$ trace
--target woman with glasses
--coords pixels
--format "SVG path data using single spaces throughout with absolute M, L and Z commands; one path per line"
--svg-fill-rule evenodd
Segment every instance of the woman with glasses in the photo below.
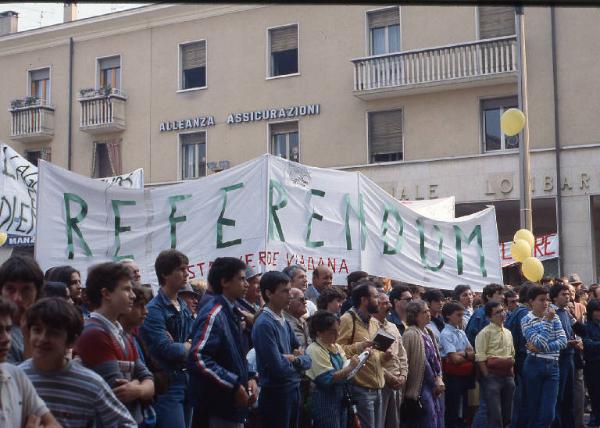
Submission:
M 403 402 L 401 410 L 402 427 L 435 428 L 444 428 L 443 394 L 445 387 L 442 378 L 440 355 L 436 346 L 433 334 L 426 326 L 430 321 L 430 313 L 427 304 L 420 300 L 409 301 L 406 307 L 406 322 L 408 326 L 402 339 L 407 355 L 409 368 Z
M 359 362 L 357 354 L 348 361 L 341 346 L 336 343 L 339 333 L 339 320 L 335 314 L 324 310 L 318 310 L 309 320 L 309 331 L 313 341 L 306 350 L 306 354 L 310 356 L 312 363 L 311 367 L 306 373 L 315 386 L 311 399 L 311 408 L 314 428 L 347 428 L 348 403 L 345 399 L 345 386 L 346 378 Z
M 512 405 L 515 388 L 514 373 L 515 351 L 511 332 L 503 325 L 506 318 L 506 311 L 501 303 L 494 301 L 488 301 L 484 308 L 486 316 L 491 322 L 480 331 L 475 340 L 476 355 L 475 359 L 479 366 L 481 375 L 480 382 L 483 386 L 482 390 L 487 404 L 487 427 L 492 428 L 504 428 L 511 422 Z

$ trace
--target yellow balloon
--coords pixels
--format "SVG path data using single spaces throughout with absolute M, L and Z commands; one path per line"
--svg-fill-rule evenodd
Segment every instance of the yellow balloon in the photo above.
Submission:
M 524 276 L 529 280 L 533 282 L 537 282 L 541 280 L 543 276 L 544 272 L 544 268 L 542 263 L 538 259 L 534 257 L 527 257 L 522 263 L 522 271 Z
M 513 136 L 519 133 L 524 128 L 526 120 L 524 113 L 520 110 L 516 108 L 510 108 L 503 113 L 501 117 L 501 128 L 503 133 L 509 136 Z
M 510 246 L 510 253 L 513 259 L 518 262 L 523 262 L 526 258 L 531 257 L 531 247 L 528 242 L 522 239 L 518 239 L 512 242 Z
M 535 244 L 535 238 L 531 231 L 527 229 L 519 229 L 515 234 L 512 241 L 516 241 L 520 239 L 524 240 L 528 243 L 532 250 L 534 248 Z
M 0 247 L 4 245 L 6 243 L 8 236 L 5 232 L 0 232 Z

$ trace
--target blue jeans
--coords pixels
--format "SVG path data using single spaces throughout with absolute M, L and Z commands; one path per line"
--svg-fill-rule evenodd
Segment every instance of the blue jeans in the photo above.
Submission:
M 527 418 L 529 428 L 547 428 L 551 426 L 555 416 L 555 411 L 558 395 L 560 375 L 559 372 L 559 364 L 557 360 L 546 359 L 528 355 L 526 359 L 524 367 L 523 378 L 527 385 L 527 393 L 523 398 L 527 403 L 526 420 Z
M 295 428 L 299 426 L 300 402 L 300 393 L 299 384 L 290 387 L 276 388 L 263 387 L 260 392 L 258 405 L 263 428 L 280 428 L 284 427 Z
M 557 401 L 555 412 L 555 418 L 553 426 L 557 428 L 573 428 L 575 419 L 573 402 L 574 380 L 575 374 L 574 353 L 561 355 L 559 362 L 559 385 Z
M 189 385 L 189 381 L 187 373 L 183 372 L 178 372 L 170 376 L 171 382 L 167 391 L 163 394 L 157 397 L 154 406 L 155 411 L 157 415 L 157 428 L 163 428 L 178 427 L 185 428 L 189 428 L 191 424 L 192 409 L 189 401 L 187 392 Z
M 349 387 L 351 398 L 356 403 L 358 414 L 362 428 L 379 428 L 382 424 L 383 419 L 382 414 L 382 389 L 372 389 L 352 384 L 350 384 Z
M 524 375 L 522 371 L 516 371 L 515 378 L 515 391 L 513 401 L 513 408 L 511 424 L 511 428 L 526 428 L 527 424 L 527 401 L 522 398 L 526 396 L 525 388 L 526 390 L 526 385 Z
M 473 428 L 487 428 L 487 407 L 485 389 L 485 382 L 482 382 L 480 378 L 479 385 L 479 406 L 473 418 L 471 426 Z

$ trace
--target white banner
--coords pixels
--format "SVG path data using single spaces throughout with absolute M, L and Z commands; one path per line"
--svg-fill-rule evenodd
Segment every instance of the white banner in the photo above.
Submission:
M 199 180 L 142 190 L 110 187 L 105 183 L 83 177 L 46 162 L 41 162 L 38 237 L 36 247 L 36 257 L 44 269 L 61 264 L 71 264 L 84 273 L 90 264 L 127 257 L 136 259 L 141 268 L 144 282 L 156 283 L 153 260 L 162 249 L 176 248 L 188 255 L 190 278 L 206 276 L 212 259 L 221 256 L 234 256 L 261 270 L 279 270 L 292 263 L 303 264 L 310 272 L 319 264 L 329 265 L 334 271 L 334 283 L 345 284 L 347 273 L 358 270 L 422 285 L 450 289 L 459 283 L 468 283 L 478 290 L 490 282 L 502 282 L 495 213 L 492 207 L 466 217 L 449 219 L 449 201 L 430 202 L 431 207 L 445 206 L 444 220 L 422 215 L 392 197 L 361 174 L 303 166 L 267 154 L 246 163 Z
M 38 182 L 38 168 L 6 144 L 0 142 L 0 163 L 2 170 L 0 177 L 0 188 L 1 192 L 0 207 L 0 231 L 8 233 L 7 246 L 31 245 L 35 244 L 36 208 L 36 202 Z M 128 174 L 99 179 L 115 185 L 131 188 L 143 188 L 144 179 L 143 170 L 140 168 Z
M 542 261 L 554 259 L 559 257 L 559 239 L 556 233 L 551 233 L 535 237 L 535 244 L 533 250 L 533 256 Z M 502 265 L 502 267 L 508 266 L 517 262 L 512 257 L 510 253 L 510 246 L 511 242 L 500 243 L 500 254 Z

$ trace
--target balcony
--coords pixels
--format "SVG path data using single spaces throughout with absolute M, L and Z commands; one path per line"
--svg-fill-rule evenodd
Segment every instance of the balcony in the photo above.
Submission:
M 517 48 L 515 35 L 439 47 L 360 58 L 352 60 L 354 67 L 354 95 L 364 100 L 376 99 L 476 86 L 517 82 Z
M 24 142 L 34 142 L 51 140 L 54 135 L 54 108 L 44 99 L 33 97 L 27 97 L 12 101 L 9 110 L 11 114 L 11 131 L 10 138 L 17 141 Z
M 81 90 L 78 100 L 80 103 L 80 130 L 92 134 L 103 134 L 123 131 L 126 127 L 125 115 L 126 97 L 124 93 L 117 89 L 105 88 L 98 89 L 100 90 L 88 89 Z

